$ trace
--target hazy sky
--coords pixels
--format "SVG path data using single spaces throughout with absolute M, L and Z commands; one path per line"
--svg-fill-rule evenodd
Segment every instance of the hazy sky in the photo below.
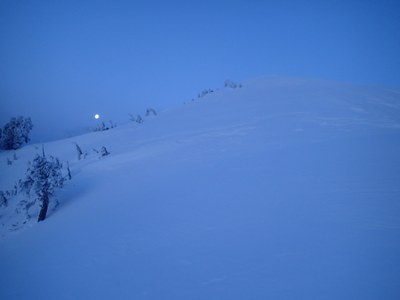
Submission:
M 13 115 L 31 116 L 34 124 L 33 141 L 39 141 L 62 137 L 69 133 L 95 124 L 94 113 L 99 113 L 106 119 L 122 122 L 128 121 L 128 113 L 142 113 L 146 107 L 165 108 L 189 100 L 203 89 L 223 86 L 224 79 L 243 80 L 266 75 L 302 76 L 361 83 L 400 85 L 400 1 L 371 0 L 347 1 L 267 1 L 117 1 L 0 0 L 0 123 L 1 127 Z

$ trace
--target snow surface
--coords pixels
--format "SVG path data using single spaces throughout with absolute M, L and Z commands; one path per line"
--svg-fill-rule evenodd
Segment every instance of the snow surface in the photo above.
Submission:
M 73 178 L 57 196 L 61 206 L 50 212 L 45 222 L 37 223 L 32 219 L 25 224 L 6 209 L 0 210 L 0 299 L 323 299 L 400 299 L 400 90 L 305 79 L 284 79 L 272 77 L 245 82 L 240 89 L 223 88 L 194 101 L 146 119 L 143 124 L 130 123 L 108 131 L 93 133 L 45 144 L 46 152 L 70 163 Z M 14 152 L 0 152 L 0 190 L 8 190 L 23 175 L 27 164 L 42 145 L 28 145 L 16 152 L 18 159 L 10 166 L 5 162 Z M 73 142 L 89 153 L 85 159 L 78 160 Z M 105 145 L 111 154 L 101 158 L 93 150 Z

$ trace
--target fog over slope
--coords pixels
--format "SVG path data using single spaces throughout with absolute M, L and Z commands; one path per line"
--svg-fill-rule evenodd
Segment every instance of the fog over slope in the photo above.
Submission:
M 222 88 L 195 100 L 145 119 L 143 124 L 129 123 L 107 131 L 91 133 L 45 144 L 46 153 L 57 156 L 64 162 L 69 161 L 73 178 L 56 196 L 60 204 L 41 224 L 15 216 L 10 209 L 0 208 L 0 299 L 321 299 L 398 299 L 400 295 L 400 155 L 400 90 L 305 79 L 286 79 L 270 77 L 245 82 L 241 88 Z M 0 190 L 8 190 L 23 175 L 27 164 L 42 145 L 29 145 L 15 152 L 19 158 L 10 167 L 5 161 L 13 152 L 0 152 Z M 101 158 L 92 150 L 106 146 L 111 155 Z M 89 155 L 78 161 L 74 141 Z

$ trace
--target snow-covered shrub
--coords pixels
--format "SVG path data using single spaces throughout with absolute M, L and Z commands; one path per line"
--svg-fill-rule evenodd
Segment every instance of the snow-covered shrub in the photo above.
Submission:
M 148 108 L 147 110 L 146 108 L 146 112 L 145 116 L 147 117 L 151 115 L 152 113 L 155 117 L 157 115 L 156 111 L 152 108 Z
M 7 206 L 8 202 L 8 200 L 5 195 L 3 191 L 0 191 L 0 207 L 5 206 Z
M 34 201 L 23 199 L 25 200 L 20 201 L 16 206 L 15 212 L 18 214 L 23 213 L 25 213 L 26 219 L 22 222 L 25 223 L 26 223 L 27 220 L 31 219 L 32 216 L 31 215 L 30 208 L 35 206 L 36 201 Z
M 131 114 L 129 114 L 130 118 L 129 117 L 130 121 L 139 123 L 140 124 L 144 122 L 144 121 L 140 114 L 137 115 L 137 117 L 135 117 Z
M 103 121 L 101 121 L 97 126 L 93 128 L 93 131 L 97 132 L 98 131 L 105 131 L 116 127 L 116 124 L 111 121 L 109 121 L 109 125 L 105 125 L 107 124 Z
M 102 146 L 101 151 L 100 149 L 100 153 L 102 157 L 110 154 L 107 150 L 105 146 Z
M 67 177 L 70 181 L 72 178 L 71 171 L 70 170 L 69 161 L 67 161 Z
M 102 120 L 94 129 L 93 127 L 93 131 L 104 131 L 109 130 L 109 127 L 107 126 L 106 125 Z
M 145 122 L 144 121 L 140 114 L 138 114 L 136 118 L 136 122 L 140 124 L 141 123 Z
M 18 184 L 16 183 L 13 188 L 14 189 L 8 190 L 7 190 L 4 192 L 3 193 L 7 199 L 8 199 L 17 195 L 18 191 Z
M 117 127 L 117 124 L 110 120 L 109 123 L 110 123 L 110 127 L 111 129 Z
M 110 154 L 110 152 L 105 148 L 107 147 L 103 146 L 99 149 L 101 150 L 98 150 L 94 148 L 93 149 L 94 152 L 98 154 L 100 154 L 100 158 L 106 156 Z
M 16 118 L 13 118 L 5 125 L 1 131 L 0 144 L 0 148 L 7 150 L 14 150 L 20 148 L 23 144 L 28 143 L 30 139 L 29 134 L 33 127 L 32 122 L 30 118 L 25 118 L 20 116 Z
M 242 86 L 241 84 L 234 82 L 230 80 L 226 80 L 224 84 L 224 87 L 227 88 L 241 88 Z
M 208 94 L 215 92 L 211 89 L 206 89 L 204 90 L 198 94 L 198 98 L 201 98 Z
M 84 153 L 83 152 L 79 145 L 76 143 L 74 143 L 76 148 L 78 160 L 79 160 L 83 157 L 81 156 L 85 157 Z
M 35 198 L 34 202 L 39 201 L 41 209 L 39 213 L 38 222 L 45 220 L 51 197 L 52 197 L 57 189 L 62 188 L 65 180 L 64 176 L 62 174 L 62 165 L 58 159 L 51 156 L 46 157 L 44 150 L 42 155 L 37 155 L 29 165 L 24 179 L 19 182 L 20 189 L 29 195 L 33 195 Z
M 81 160 L 83 157 L 83 159 L 87 157 L 88 153 L 88 152 L 82 150 L 82 149 L 75 141 L 74 144 L 76 149 L 78 160 Z

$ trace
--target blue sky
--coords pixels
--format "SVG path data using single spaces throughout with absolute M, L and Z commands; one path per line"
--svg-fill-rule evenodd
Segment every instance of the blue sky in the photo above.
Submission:
M 147 107 L 163 109 L 190 99 L 203 89 L 221 86 L 226 78 L 240 81 L 266 75 L 310 77 L 359 83 L 393 85 L 400 86 L 400 1 L 390 1 L 182 1 L 53 1 L 1 0 L 0 6 L 0 120 L 2 125 L 13 115 L 31 115 L 35 126 L 33 140 L 40 141 L 63 137 L 67 134 L 94 124 L 93 114 L 99 112 L 106 120 L 111 119 L 120 123 L 128 120 L 128 113 L 141 113 Z

